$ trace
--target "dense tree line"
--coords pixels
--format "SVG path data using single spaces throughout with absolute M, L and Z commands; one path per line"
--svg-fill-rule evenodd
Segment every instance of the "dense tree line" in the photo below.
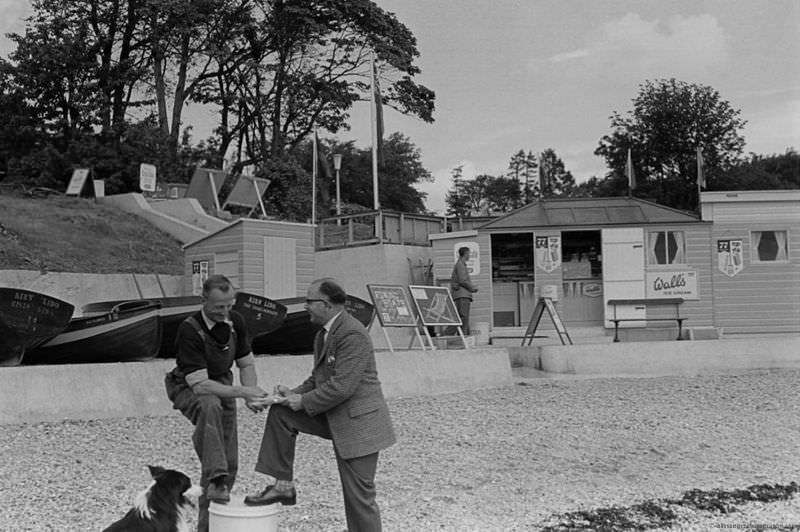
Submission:
M 315 129 L 334 134 L 348 127 L 349 110 L 356 101 L 370 98 L 370 57 L 374 52 L 384 105 L 429 122 L 433 120 L 434 92 L 413 80 L 420 71 L 414 62 L 419 54 L 413 34 L 393 15 L 368 0 L 199 0 L 188 2 L 165 0 L 32 0 L 33 15 L 28 19 L 24 35 L 11 35 L 16 47 L 7 59 L 0 60 L 0 112 L 6 118 L 0 126 L 0 169 L 6 180 L 64 189 L 73 167 L 91 167 L 110 193 L 137 190 L 139 162 L 157 164 L 160 177 L 175 181 L 185 180 L 195 163 L 220 168 L 224 159 L 232 160 L 234 172 L 251 163 L 265 171 L 277 168 L 287 180 L 303 180 L 298 155 Z M 213 105 L 218 111 L 217 125 L 211 137 L 194 145 L 183 116 L 187 103 Z

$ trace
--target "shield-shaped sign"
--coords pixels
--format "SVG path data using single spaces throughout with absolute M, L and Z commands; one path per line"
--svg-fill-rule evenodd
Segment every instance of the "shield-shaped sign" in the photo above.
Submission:
M 743 268 L 743 244 L 742 240 L 721 239 L 717 241 L 718 269 L 726 275 L 732 277 L 739 273 Z
M 561 236 L 537 236 L 535 239 L 535 253 L 537 266 L 542 270 L 548 273 L 552 272 L 560 266 L 561 262 Z

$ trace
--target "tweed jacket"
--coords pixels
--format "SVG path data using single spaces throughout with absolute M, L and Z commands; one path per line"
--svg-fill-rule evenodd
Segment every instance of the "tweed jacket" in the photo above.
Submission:
M 472 293 L 478 290 L 471 280 L 468 269 L 464 261 L 460 259 L 454 264 L 451 280 L 452 299 L 465 298 L 473 300 Z
M 334 321 L 326 341 L 322 343 L 323 329 L 319 332 L 315 340 L 314 366 L 310 377 L 292 392 L 302 394 L 302 404 L 308 415 L 326 414 L 335 450 L 344 459 L 350 459 L 375 453 L 392 445 L 396 440 L 389 412 L 378 377 L 373 346 L 365 326 L 344 310 Z

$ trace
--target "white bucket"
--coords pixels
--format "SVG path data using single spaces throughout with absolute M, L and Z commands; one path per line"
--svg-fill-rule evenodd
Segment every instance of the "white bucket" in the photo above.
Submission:
M 474 324 L 473 331 L 476 336 L 476 345 L 489 345 L 490 341 L 490 328 L 488 322 L 478 322 Z
M 231 501 L 227 504 L 219 504 L 212 501 L 209 506 L 209 532 L 277 532 L 281 507 L 280 503 L 262 506 L 248 506 L 244 505 L 242 496 L 231 495 Z

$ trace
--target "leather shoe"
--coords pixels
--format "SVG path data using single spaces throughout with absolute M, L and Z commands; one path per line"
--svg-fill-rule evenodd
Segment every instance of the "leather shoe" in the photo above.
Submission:
M 257 495 L 249 495 L 245 497 L 244 504 L 250 506 L 257 506 L 268 505 L 278 503 L 289 506 L 296 504 L 296 491 L 294 487 L 287 490 L 277 490 L 275 485 L 269 485 Z
M 227 504 L 230 500 L 230 493 L 228 487 L 224 484 L 220 484 L 210 483 L 206 490 L 206 498 L 210 501 L 221 504 Z

